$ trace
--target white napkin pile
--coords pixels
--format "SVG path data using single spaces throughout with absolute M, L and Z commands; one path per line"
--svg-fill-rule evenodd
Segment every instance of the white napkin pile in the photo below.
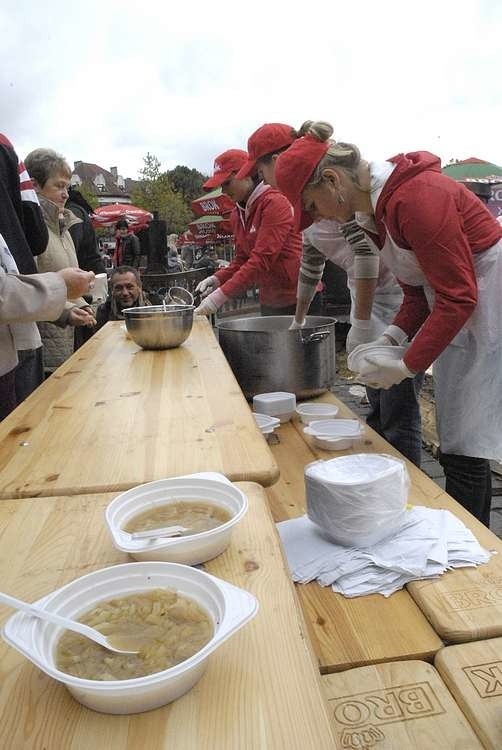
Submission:
M 317 526 L 306 516 L 278 523 L 277 527 L 285 550 L 292 577 L 295 582 L 305 583 L 316 580 L 323 586 L 331 585 L 333 590 L 347 597 L 354 597 L 378 592 L 386 597 L 400 589 L 407 583 L 414 580 L 438 577 L 448 570 L 459 567 L 472 567 L 489 561 L 490 553 L 481 547 L 470 530 L 449 511 L 432 509 L 420 506 L 415 506 L 406 512 L 403 522 L 398 530 L 391 536 L 371 547 L 363 548 L 344 547 L 328 541 Z

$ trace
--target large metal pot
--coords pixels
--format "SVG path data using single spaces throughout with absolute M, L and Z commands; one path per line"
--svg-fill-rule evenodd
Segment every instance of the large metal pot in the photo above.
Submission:
M 123 313 L 127 330 L 131 338 L 143 349 L 167 349 L 177 347 L 185 341 L 191 332 L 193 323 L 194 307 L 186 305 L 168 305 L 164 306 L 147 306 L 123 309 Z
M 312 397 L 328 390 L 334 382 L 336 370 L 335 357 L 335 318 L 308 315 L 305 327 L 301 329 L 289 330 L 293 316 L 268 316 L 243 318 L 218 322 L 217 326 L 220 345 L 246 398 L 251 399 L 255 394 L 274 391 L 285 391 L 295 393 L 298 398 Z

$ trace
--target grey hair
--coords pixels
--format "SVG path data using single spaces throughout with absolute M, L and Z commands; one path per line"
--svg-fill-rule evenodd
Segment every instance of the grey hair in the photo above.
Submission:
M 301 135 L 309 134 L 321 142 L 331 142 L 326 154 L 319 162 L 314 171 L 311 178 L 307 184 L 309 186 L 319 184 L 323 179 L 323 173 L 326 168 L 341 168 L 350 178 L 354 183 L 360 187 L 358 176 L 358 170 L 361 160 L 361 155 L 359 149 L 354 144 L 342 142 L 337 142 L 331 139 L 334 129 L 330 123 L 323 121 L 317 121 L 307 120 L 302 125 L 299 131 Z
M 71 178 L 72 171 L 69 165 L 63 156 L 52 149 L 46 148 L 39 148 L 30 152 L 24 161 L 27 170 L 31 178 L 36 180 L 39 185 L 43 188 L 48 179 L 61 172 Z

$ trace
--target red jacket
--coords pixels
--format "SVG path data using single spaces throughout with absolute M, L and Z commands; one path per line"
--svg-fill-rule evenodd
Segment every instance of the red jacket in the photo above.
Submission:
M 230 219 L 235 238 L 236 254 L 234 259 L 228 267 L 221 269 L 214 274 L 220 280 L 220 288 L 227 297 L 235 297 L 255 284 L 259 287 L 260 304 L 278 308 L 296 304 L 298 274 L 300 266 L 302 242 L 300 233 L 295 232 L 293 226 L 293 213 L 291 205 L 284 195 L 272 187 L 260 184 L 253 192 L 249 198 L 244 209 L 237 205 L 233 210 Z
M 439 158 L 427 152 L 414 152 L 394 157 L 389 160 L 397 165 L 385 184 L 376 206 L 375 217 L 382 244 L 387 230 L 398 246 L 412 250 L 428 282 L 435 292 L 435 302 L 432 312 L 428 307 L 423 288 L 402 284 L 405 300 L 394 321 L 411 338 L 417 334 L 405 356 L 405 363 L 413 371 L 425 370 L 448 345 L 472 314 L 477 303 L 477 285 L 473 262 L 473 253 L 483 252 L 495 244 L 502 236 L 502 228 L 479 199 L 463 185 L 442 174 Z

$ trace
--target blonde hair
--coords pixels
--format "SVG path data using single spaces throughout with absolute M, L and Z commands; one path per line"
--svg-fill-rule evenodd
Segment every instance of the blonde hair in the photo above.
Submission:
M 37 181 L 42 189 L 49 178 L 61 173 L 71 179 L 72 170 L 63 156 L 52 149 L 44 148 L 38 148 L 29 153 L 24 162 L 27 170 L 31 177 Z
M 321 142 L 330 142 L 330 145 L 325 155 L 317 165 L 306 187 L 319 184 L 323 181 L 323 173 L 326 168 L 335 168 L 342 169 L 355 184 L 360 187 L 358 171 L 361 161 L 361 155 L 359 149 L 354 144 L 342 142 L 337 142 L 331 138 L 333 134 L 334 130 L 330 123 L 323 121 L 316 121 L 308 120 L 303 123 L 298 132 L 300 136 L 309 135 Z

